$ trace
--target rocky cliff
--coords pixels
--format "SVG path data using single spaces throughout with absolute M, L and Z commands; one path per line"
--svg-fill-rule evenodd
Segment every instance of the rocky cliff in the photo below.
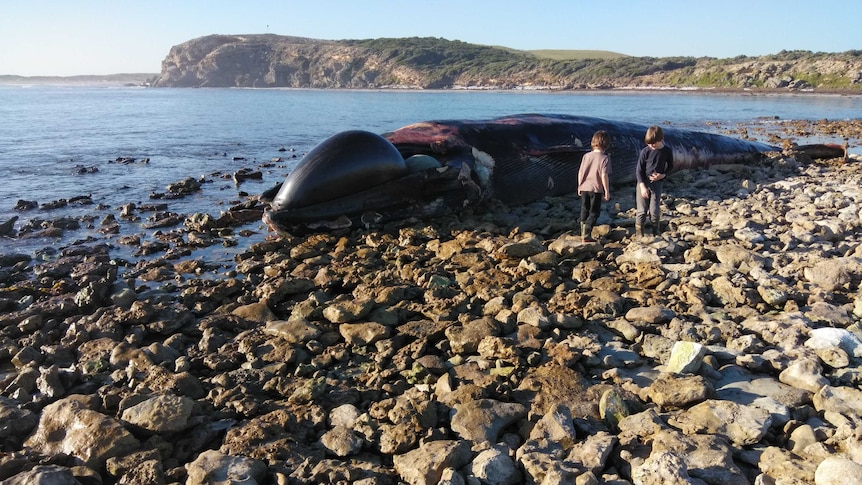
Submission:
M 862 91 L 862 50 L 833 54 L 792 51 L 754 58 L 743 56 L 727 59 L 680 57 L 670 58 L 621 57 L 617 58 L 556 60 L 525 52 L 433 38 L 377 39 L 332 41 L 266 34 L 262 35 L 213 35 L 194 39 L 173 47 L 162 64 L 162 71 L 153 84 L 157 86 L 188 87 L 291 87 L 295 88 L 536 89 L 580 89 L 646 87 L 660 88 L 803 89 Z
M 342 42 L 273 35 L 213 35 L 192 40 L 173 47 L 162 65 L 161 75 L 155 82 L 155 86 L 194 87 L 272 87 L 317 88 L 364 88 L 379 87 L 378 78 L 397 79 L 406 84 L 428 87 L 422 84 L 423 74 L 381 59 L 369 49 L 350 45 Z

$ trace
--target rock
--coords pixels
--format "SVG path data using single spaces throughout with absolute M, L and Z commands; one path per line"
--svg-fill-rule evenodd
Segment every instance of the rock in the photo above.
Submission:
M 664 324 L 669 322 L 675 317 L 675 313 L 671 310 L 663 307 L 654 306 L 652 307 L 632 308 L 625 314 L 625 319 L 631 322 L 641 322 L 651 324 Z
M 190 426 L 189 420 L 194 407 L 194 401 L 184 396 L 176 396 L 168 394 L 153 397 L 124 410 L 122 414 L 122 419 L 131 424 L 147 430 L 159 433 L 183 431 Z
M 519 469 L 512 459 L 503 451 L 493 447 L 486 450 L 479 452 L 468 466 L 467 470 L 469 474 L 490 485 L 514 485 L 522 483 L 522 475 Z
M 495 443 L 503 429 L 527 416 L 527 409 L 522 404 L 502 402 L 490 399 L 481 399 L 458 404 L 454 408 L 454 414 L 451 420 L 451 428 L 463 439 L 478 442 L 486 442 Z
M 585 440 L 575 443 L 569 452 L 566 459 L 571 462 L 577 463 L 594 475 L 600 474 L 606 467 L 609 459 L 618 441 L 617 437 L 607 432 L 601 431 L 588 436 Z
M 462 326 L 453 326 L 446 328 L 445 332 L 453 352 L 459 354 L 476 353 L 480 342 L 485 336 L 498 336 L 500 331 L 500 324 L 492 319 L 486 317 L 468 322 Z
M 354 404 L 343 404 L 331 410 L 329 414 L 329 421 L 332 427 L 341 426 L 348 428 L 353 428 L 354 424 L 358 421 L 362 413 L 360 411 Z
M 824 327 L 813 329 L 809 332 L 809 338 L 805 341 L 804 345 L 809 348 L 817 350 L 837 347 L 856 359 L 862 357 L 862 339 L 848 330 L 841 328 Z
M 846 458 L 842 457 L 829 457 L 824 460 L 818 465 L 814 475 L 814 481 L 815 485 L 837 485 L 857 483 L 862 483 L 862 465 Z
M 317 326 L 305 319 L 297 318 L 288 320 L 273 320 L 267 322 L 264 331 L 266 334 L 279 337 L 292 344 L 304 344 L 319 337 L 322 332 Z
M 188 474 L 187 485 L 206 485 L 212 483 L 240 483 L 248 485 L 254 485 L 263 484 L 267 468 L 264 463 L 244 457 L 227 455 L 215 450 L 205 450 L 194 460 L 185 466 Z
M 101 468 L 109 458 L 126 454 L 135 450 L 140 446 L 140 442 L 120 424 L 117 420 L 89 408 L 90 404 L 84 396 L 70 396 L 49 405 L 43 409 L 36 431 L 25 441 L 25 445 L 45 454 L 65 453 L 78 459 L 89 467 L 96 469 Z
M 713 387 L 706 379 L 699 375 L 681 376 L 663 374 L 654 380 L 647 390 L 647 394 L 652 401 L 663 408 L 681 408 L 693 403 L 705 400 L 713 395 L 714 391 Z
M 76 478 L 71 469 L 57 465 L 41 465 L 2 480 L 3 485 L 78 485 L 81 483 Z
M 678 341 L 673 345 L 668 362 L 665 365 L 665 372 L 681 374 L 686 373 L 694 373 L 699 369 L 706 354 L 706 348 L 702 345 L 694 342 Z
M 503 245 L 499 250 L 499 253 L 506 258 L 518 259 L 527 258 L 543 252 L 545 249 L 543 245 L 539 239 L 533 237 L 529 237 L 519 241 Z
M 825 291 L 831 292 L 850 284 L 851 281 L 854 276 L 858 277 L 862 270 L 862 258 L 856 257 L 847 257 L 820 261 L 812 266 L 805 268 L 804 275 L 807 280 L 817 285 Z
M 794 453 L 801 454 L 806 447 L 819 441 L 812 426 L 804 423 L 803 425 L 799 426 L 791 433 L 787 443 L 788 446 Z
M 403 454 L 393 456 L 393 462 L 395 469 L 403 481 L 412 485 L 429 485 L 438 483 L 442 477 L 445 470 L 449 468 L 458 469 L 470 462 L 472 455 L 467 441 L 444 440 L 424 442 L 419 448 Z
M 239 308 L 233 309 L 232 314 L 245 319 L 261 323 L 265 323 L 271 320 L 275 320 L 276 316 L 272 312 L 265 303 L 254 303 L 238 307 Z
M 141 451 L 120 457 L 113 457 L 109 459 L 106 464 L 106 468 L 109 474 L 118 478 L 118 483 L 166 483 L 162 461 L 159 451 L 155 449 Z
M 854 388 L 844 386 L 836 387 L 824 385 L 814 394 L 813 401 L 814 407 L 820 412 L 832 412 L 855 416 L 862 415 L 862 391 Z
M 564 450 L 570 450 L 575 443 L 577 434 L 569 407 L 562 405 L 558 405 L 540 419 L 530 431 L 529 439 L 535 441 L 542 441 L 559 445 Z
M 772 424 L 772 418 L 766 410 L 750 406 L 741 405 L 731 401 L 713 400 L 707 400 L 681 412 L 669 420 L 670 424 L 678 428 L 687 434 L 703 433 L 723 435 L 737 445 L 749 445 L 759 442 L 764 436 Z
M 822 387 L 828 385 L 829 381 L 822 374 L 822 368 L 818 362 L 812 359 L 802 359 L 792 363 L 783 371 L 779 375 L 779 380 L 784 383 L 814 393 L 818 392 Z
M 346 298 L 341 300 L 331 302 L 323 311 L 323 316 L 332 323 L 343 323 L 354 322 L 366 316 L 370 312 L 374 305 L 374 301 L 369 298 L 360 299 Z
M 599 415 L 611 429 L 617 429 L 619 422 L 629 415 L 629 411 L 621 394 L 615 389 L 607 389 L 602 395 L 599 402 Z
M 358 453 L 362 448 L 364 441 L 349 428 L 344 426 L 335 426 L 323 435 L 320 440 L 322 445 L 331 453 L 339 457 L 346 457 Z
M 671 429 L 662 429 L 652 437 L 652 449 L 650 455 L 669 452 L 683 459 L 687 467 L 688 473 L 694 480 L 700 479 L 708 483 L 718 483 L 731 485 L 743 485 L 749 483 L 740 467 L 734 462 L 735 448 L 728 443 L 727 439 L 719 435 L 686 435 Z
M 376 342 L 382 339 L 388 338 L 390 334 L 390 328 L 378 323 L 371 322 L 367 323 L 356 323 L 354 324 L 346 323 L 339 325 L 339 332 L 349 345 L 365 346 Z
M 28 435 L 38 423 L 39 417 L 31 411 L 19 408 L 15 400 L 5 397 L 0 396 L 0 443 L 9 441 L 20 443 L 24 437 Z
M 660 452 L 658 453 L 652 453 L 646 461 L 640 466 L 632 470 L 632 478 L 635 485 L 705 485 L 704 481 L 693 478 L 689 475 L 687 466 L 682 458 L 675 454 L 670 452 Z
M 772 480 L 772 483 L 794 483 L 807 484 L 814 483 L 814 477 L 817 465 L 816 464 L 805 460 L 798 455 L 774 446 L 768 446 L 761 454 L 759 462 L 759 467 L 767 479 Z M 776 482 L 776 478 L 782 481 L 783 482 Z

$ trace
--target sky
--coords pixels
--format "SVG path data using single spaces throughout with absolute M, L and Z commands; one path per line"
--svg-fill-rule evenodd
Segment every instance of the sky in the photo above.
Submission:
M 171 47 L 191 39 L 212 34 L 247 34 L 268 33 L 330 40 L 393 37 L 437 37 L 477 44 L 502 46 L 524 50 L 552 49 L 603 50 L 634 56 L 670 57 L 679 56 L 730 58 L 741 55 L 754 56 L 777 53 L 783 50 L 806 50 L 816 52 L 841 52 L 862 48 L 862 0 L 621 0 L 269 0 L 0 0 L 0 75 L 45 76 L 99 75 L 122 73 L 158 73 Z

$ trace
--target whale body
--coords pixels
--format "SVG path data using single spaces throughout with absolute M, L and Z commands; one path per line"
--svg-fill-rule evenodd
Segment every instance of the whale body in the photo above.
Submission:
M 577 176 L 582 156 L 591 150 L 590 141 L 595 131 L 604 130 L 611 136 L 611 182 L 615 185 L 634 182 L 638 154 L 645 144 L 646 125 L 581 116 L 536 114 L 520 114 L 487 120 L 450 120 L 418 122 L 384 134 L 353 130 L 335 134 L 312 149 L 281 185 L 261 195 L 270 205 L 262 219 L 275 231 L 293 232 L 305 229 L 328 229 L 358 227 L 412 217 L 425 218 L 453 212 L 495 198 L 511 206 L 577 191 Z M 715 164 L 745 163 L 781 149 L 771 145 L 717 134 L 663 127 L 665 144 L 673 150 L 674 171 L 705 168 Z

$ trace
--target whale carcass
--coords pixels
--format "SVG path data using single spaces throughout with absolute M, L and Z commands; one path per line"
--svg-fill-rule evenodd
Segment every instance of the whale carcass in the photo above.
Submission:
M 510 205 L 524 204 L 545 197 L 577 191 L 577 173 L 582 156 L 591 150 L 590 139 L 597 130 L 607 131 L 611 138 L 612 184 L 633 183 L 638 152 L 644 147 L 645 125 L 582 116 L 522 114 L 487 120 L 452 120 L 415 123 L 382 135 L 360 130 L 345 131 L 332 136 L 310 150 L 282 184 L 261 195 L 270 205 L 262 219 L 274 230 L 287 232 L 355 227 L 413 217 L 428 218 L 459 210 L 493 198 Z M 674 152 L 674 170 L 705 168 L 715 164 L 741 163 L 781 149 L 767 144 L 715 134 L 664 127 L 665 142 Z

